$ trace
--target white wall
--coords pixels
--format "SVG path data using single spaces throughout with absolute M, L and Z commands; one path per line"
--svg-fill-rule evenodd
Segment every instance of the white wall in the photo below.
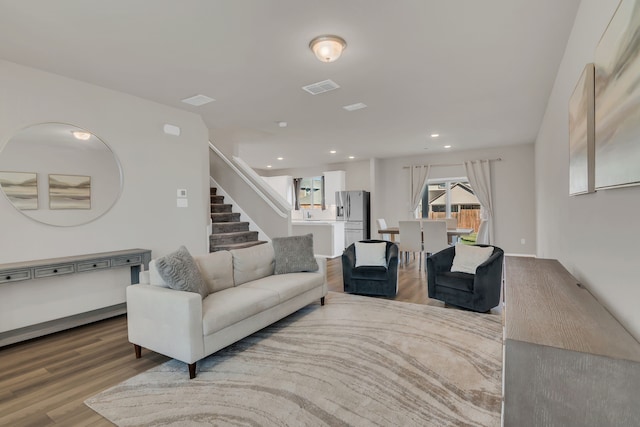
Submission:
M 371 191 L 370 172 L 370 164 L 369 160 L 360 160 L 360 161 L 326 164 L 313 167 L 299 168 L 281 169 L 275 170 L 261 169 L 256 171 L 262 176 L 266 176 L 289 175 L 293 177 L 304 177 L 321 176 L 326 171 L 345 170 L 345 190 L 358 190 Z
M 534 254 L 536 246 L 534 189 L 534 151 L 533 144 L 444 153 L 389 159 L 381 159 L 376 162 L 376 196 L 371 198 L 376 218 L 385 218 L 388 226 L 397 226 L 399 220 L 411 219 L 408 189 L 409 173 L 403 166 L 425 164 L 459 164 L 458 166 L 444 167 L 440 166 L 432 167 L 430 178 L 462 177 L 467 175 L 461 163 L 466 160 L 503 158 L 501 161 L 491 162 L 494 215 L 494 230 L 495 244 L 508 253 Z M 521 244 L 521 239 L 525 239 L 525 244 Z
M 535 145 L 536 163 L 536 182 L 538 255 L 547 258 L 556 258 L 602 302 L 612 313 L 636 338 L 640 338 L 640 311 L 637 306 L 640 299 L 640 283 L 637 266 L 640 229 L 637 224 L 637 213 L 640 209 L 640 186 L 600 191 L 591 194 L 569 197 L 568 100 L 586 63 L 593 62 L 596 46 L 618 4 L 619 0 L 582 0 L 548 104 L 544 119 Z
M 135 97 L 0 60 L 0 148 L 21 128 L 40 122 L 61 122 L 73 124 L 93 132 L 109 145 L 121 162 L 124 178 L 124 187 L 119 200 L 107 214 L 88 224 L 70 227 L 54 227 L 35 222 L 18 212 L 4 197 L 0 197 L 0 263 L 41 259 L 132 248 L 149 248 L 155 258 L 185 245 L 194 255 L 207 252 L 208 192 L 208 130 L 198 115 L 143 100 Z M 0 331 L 114 304 L 124 301 L 124 289 L 129 280 L 126 272 L 115 280 L 113 274 L 85 273 L 56 278 L 18 282 L 0 287 Z M 189 208 L 176 208 L 176 191 L 179 187 L 188 189 Z M 165 122 L 179 126 L 183 129 L 180 137 L 165 135 L 162 129 Z

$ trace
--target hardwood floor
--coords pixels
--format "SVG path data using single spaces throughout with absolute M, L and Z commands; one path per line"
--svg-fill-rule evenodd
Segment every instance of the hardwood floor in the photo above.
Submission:
M 135 360 L 133 347 L 127 340 L 126 316 L 124 315 L 32 340 L 0 348 L 0 426 L 47 426 L 51 425 L 78 426 L 108 426 L 112 424 L 84 405 L 84 400 L 141 372 L 164 362 L 169 358 L 143 349 L 142 359 Z M 399 292 L 395 300 L 424 304 L 443 306 L 442 302 L 431 300 L 427 297 L 426 273 L 418 268 L 417 259 L 399 268 Z M 341 258 L 336 258 L 328 261 L 328 282 L 330 291 L 342 292 Z

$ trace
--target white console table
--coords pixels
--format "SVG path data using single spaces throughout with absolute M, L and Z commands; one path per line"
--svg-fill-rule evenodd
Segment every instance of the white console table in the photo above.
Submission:
M 129 249 L 124 250 L 47 259 L 0 264 L 0 285 L 24 281 L 28 281 L 57 276 L 75 274 L 117 268 L 130 268 L 131 274 L 131 284 L 139 283 L 139 274 L 143 265 L 146 269 L 151 259 L 151 251 L 146 249 Z M 126 303 L 122 303 L 89 312 L 50 321 L 18 329 L 0 333 L 0 347 L 17 342 L 51 333 L 125 313 L 126 309 Z

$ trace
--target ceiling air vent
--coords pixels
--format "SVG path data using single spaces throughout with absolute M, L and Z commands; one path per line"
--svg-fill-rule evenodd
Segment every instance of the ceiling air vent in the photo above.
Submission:
M 330 91 L 340 88 L 340 86 L 331 80 L 327 80 L 315 83 L 302 87 L 302 89 L 313 95 L 324 93 Z
M 195 106 L 201 106 L 214 101 L 216 100 L 205 95 L 199 94 L 185 99 L 180 100 L 184 103 L 189 104 Z

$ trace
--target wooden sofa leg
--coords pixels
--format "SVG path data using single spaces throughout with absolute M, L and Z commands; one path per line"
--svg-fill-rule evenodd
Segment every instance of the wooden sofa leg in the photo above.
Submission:
M 134 344 L 134 348 L 135 354 L 136 359 L 140 359 L 141 357 L 141 346 Z
M 321 297 L 321 300 L 320 301 L 322 306 L 326 305 L 325 304 L 325 297 Z
M 196 362 L 189 364 L 188 365 L 190 379 L 192 379 L 196 377 Z

